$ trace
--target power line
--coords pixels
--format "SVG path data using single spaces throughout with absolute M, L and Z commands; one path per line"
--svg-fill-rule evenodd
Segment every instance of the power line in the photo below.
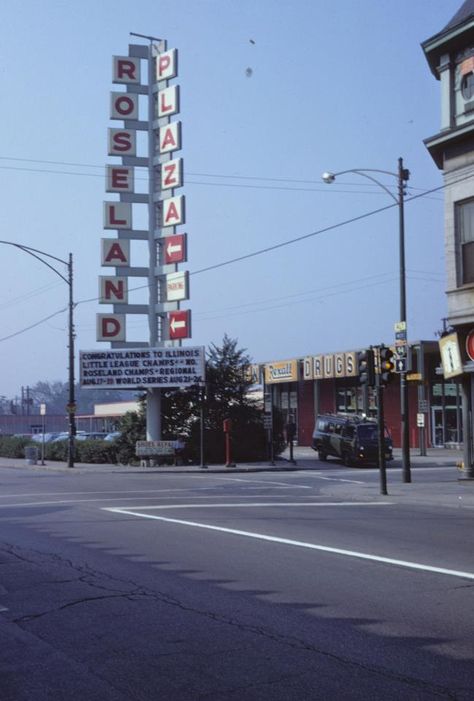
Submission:
M 10 339 L 32 329 L 46 322 L 50 319 L 58 315 L 67 311 L 67 306 L 61 309 L 48 316 L 25 328 L 21 330 L 2 338 L 0 338 L 0 342 L 2 342 Z
M 285 247 L 292 244 L 361 220 L 398 206 L 396 202 L 343 221 L 301 236 L 240 256 L 191 272 L 190 275 L 196 275 L 216 269 L 260 255 Z M 0 342 L 21 334 L 37 326 L 65 310 L 63 309 L 48 317 L 28 327 L 6 337 L 0 338 Z M 405 202 L 413 201 L 421 198 L 427 195 L 444 189 L 447 186 L 445 184 L 410 197 L 405 198 Z M 468 175 L 453 181 L 450 185 L 470 179 L 472 176 Z M 89 302 L 96 301 L 98 297 L 78 301 L 75 306 Z M 147 288 L 148 284 L 133 288 L 130 291 Z
M 190 171 L 184 175 L 211 178 L 219 178 L 235 180 L 244 180 L 266 182 L 306 184 L 320 184 L 320 180 L 281 178 L 262 176 L 247 176 L 228 174 L 210 173 L 194 173 Z M 186 180 L 186 184 L 216 187 L 228 187 L 241 188 L 317 192 L 329 192 L 327 188 L 280 187 L 261 185 L 246 185 L 239 183 L 217 183 Z M 105 178 L 105 174 L 89 173 L 82 173 L 75 171 L 67 171 L 36 168 L 29 168 L 13 166 L 0 166 L 0 169 L 38 173 Z M 0 156 L 0 160 L 14 161 L 52 165 L 104 169 L 104 165 L 70 162 Z M 334 187 L 332 192 L 351 194 L 383 194 L 376 191 L 362 190 L 358 189 L 344 190 Z M 356 185 L 339 181 L 337 185 L 347 185 L 353 188 L 362 187 L 373 189 L 377 186 L 373 183 L 360 183 Z M 411 190 L 418 190 L 425 191 L 425 189 L 411 186 L 406 186 Z M 148 181 L 148 178 L 137 177 L 136 180 Z

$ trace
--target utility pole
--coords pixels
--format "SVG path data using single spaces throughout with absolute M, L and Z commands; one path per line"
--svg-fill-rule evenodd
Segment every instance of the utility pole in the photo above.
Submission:
M 378 444 L 378 457 L 380 484 L 380 493 L 383 495 L 387 495 L 386 461 L 385 460 L 385 436 L 384 413 L 384 406 L 383 385 L 380 372 L 376 374 L 376 387 L 377 409 Z

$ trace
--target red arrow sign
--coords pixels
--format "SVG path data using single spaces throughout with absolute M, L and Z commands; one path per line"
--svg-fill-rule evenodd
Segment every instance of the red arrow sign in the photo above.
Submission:
M 167 237 L 164 237 L 163 242 L 164 260 L 165 264 L 180 263 L 186 261 L 187 253 L 187 234 L 180 234 Z
M 172 340 L 187 338 L 191 338 L 191 314 L 190 310 L 169 312 L 168 316 L 169 324 L 169 338 Z

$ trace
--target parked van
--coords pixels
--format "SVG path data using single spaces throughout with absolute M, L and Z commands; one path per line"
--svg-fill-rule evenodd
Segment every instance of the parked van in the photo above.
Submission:
M 346 466 L 378 463 L 378 444 L 377 421 L 362 416 L 349 414 L 325 414 L 317 417 L 313 434 L 312 448 L 318 452 L 319 459 L 325 461 L 329 455 L 340 458 Z M 392 448 L 392 441 L 385 427 L 385 457 L 387 461 L 393 459 Z

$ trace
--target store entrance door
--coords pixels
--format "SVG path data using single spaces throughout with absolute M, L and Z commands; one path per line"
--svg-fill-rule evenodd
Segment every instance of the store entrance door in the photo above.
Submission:
M 459 444 L 461 441 L 461 426 L 458 427 L 458 413 L 456 407 L 452 406 L 448 406 L 444 408 L 444 422 L 443 419 L 443 407 L 432 407 L 432 443 L 433 447 L 445 447 L 449 444 Z

